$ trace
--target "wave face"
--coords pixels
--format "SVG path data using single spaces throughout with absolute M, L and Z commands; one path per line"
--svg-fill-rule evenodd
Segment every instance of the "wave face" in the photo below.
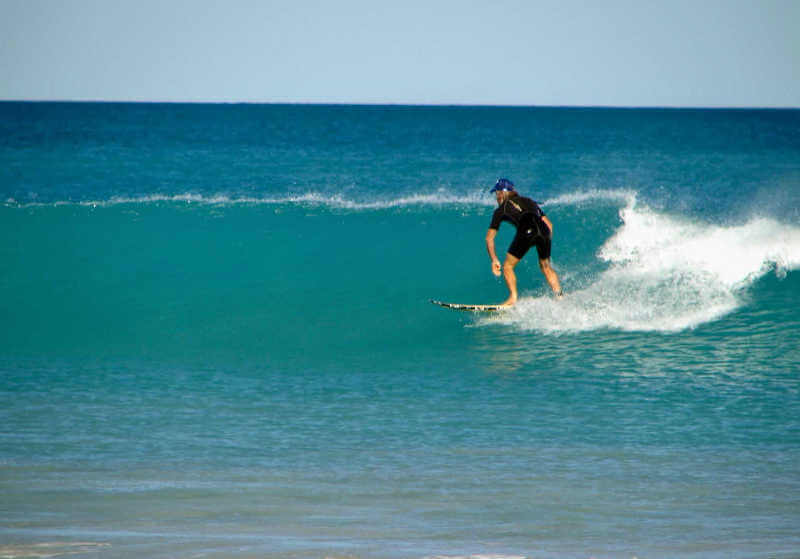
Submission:
M 800 111 L 743 111 L 0 103 L 0 489 L 2 513 L 0 556 L 105 555 L 116 557 L 347 557 L 369 559 L 568 557 L 776 557 L 800 548 L 800 428 Z M 487 190 L 500 175 L 513 179 L 521 192 L 539 201 L 554 225 L 552 260 L 567 295 L 554 301 L 531 252 L 516 268 L 521 298 L 514 310 L 494 314 L 458 313 L 429 304 L 430 299 L 493 304 L 507 297 L 505 284 L 491 273 L 484 240 L 495 202 Z M 496 239 L 501 254 L 511 242 L 513 228 L 503 223 Z
M 505 295 L 505 286 L 488 272 L 482 237 L 493 209 L 482 199 L 441 192 L 423 197 L 390 199 L 368 203 L 311 195 L 251 200 L 217 197 L 151 196 L 94 203 L 4 207 L 6 319 L 19 326 L 5 337 L 5 351 L 152 354 L 155 358 L 235 349 L 241 358 L 289 363 L 299 354 L 315 363 L 326 362 L 329 352 L 305 347 L 312 340 L 322 340 L 349 354 L 394 338 L 423 346 L 428 333 L 429 298 L 482 303 L 499 302 Z M 518 333 L 564 334 L 605 330 L 633 332 L 681 332 L 717 322 L 740 311 L 771 312 L 775 310 L 761 283 L 768 277 L 776 278 L 768 289 L 788 290 L 800 262 L 800 229 L 770 217 L 754 217 L 740 223 L 716 224 L 652 209 L 626 190 L 588 190 L 558 195 L 541 202 L 555 224 L 553 260 L 568 296 L 557 302 L 549 294 L 532 253 L 517 269 L 522 299 L 514 310 L 494 316 L 475 317 L 474 323 L 487 328 L 508 327 Z M 504 225 L 496 243 L 501 254 L 509 242 L 513 231 Z M 357 332 L 339 330 L 341 321 L 364 328 Z

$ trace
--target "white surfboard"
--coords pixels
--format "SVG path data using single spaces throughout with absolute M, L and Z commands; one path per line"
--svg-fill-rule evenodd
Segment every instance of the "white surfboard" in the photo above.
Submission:
M 431 300 L 431 303 L 450 309 L 466 311 L 489 312 L 499 311 L 510 308 L 506 306 L 493 304 L 470 304 L 452 303 L 435 300 Z

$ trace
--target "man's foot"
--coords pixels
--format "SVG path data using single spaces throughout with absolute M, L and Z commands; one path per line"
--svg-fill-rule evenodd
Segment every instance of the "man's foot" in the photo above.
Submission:
M 512 296 L 508 298 L 505 302 L 504 302 L 499 306 L 505 306 L 509 307 L 514 305 L 516 303 L 517 299 L 517 298 Z
M 560 300 L 564 298 L 563 290 L 558 290 L 560 291 L 554 292 L 554 296 L 556 300 Z

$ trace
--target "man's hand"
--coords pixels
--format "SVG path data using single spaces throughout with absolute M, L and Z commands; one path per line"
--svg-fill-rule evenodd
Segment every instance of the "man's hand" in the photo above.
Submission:
M 497 277 L 501 276 L 501 264 L 499 260 L 495 259 L 492 262 L 492 270 L 495 276 Z

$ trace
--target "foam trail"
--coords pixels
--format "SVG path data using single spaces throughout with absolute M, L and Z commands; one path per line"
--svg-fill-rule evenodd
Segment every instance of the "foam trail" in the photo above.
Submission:
M 619 189 L 601 190 L 603 189 L 592 189 L 571 193 L 562 194 L 555 197 L 544 200 L 541 205 L 578 205 L 592 201 L 599 201 L 619 202 L 630 205 L 634 204 L 636 200 L 636 192 L 631 190 Z
M 715 320 L 743 305 L 743 292 L 759 278 L 774 270 L 779 277 L 800 267 L 800 228 L 765 218 L 754 219 L 742 225 L 726 227 L 699 223 L 664 215 L 636 205 L 635 199 L 619 212 L 623 224 L 597 253 L 609 267 L 585 288 L 572 291 L 560 302 L 547 297 L 521 299 L 514 309 L 497 317 L 486 319 L 481 323 L 506 323 L 522 329 L 555 333 L 608 329 L 631 331 L 680 331 Z
M 452 192 L 445 189 L 440 189 L 432 193 L 407 195 L 394 198 L 366 202 L 347 198 L 339 194 L 325 194 L 318 192 L 310 192 L 297 195 L 272 197 L 234 196 L 222 193 L 206 195 L 193 193 L 183 193 L 170 195 L 156 193 L 137 196 L 115 196 L 105 200 L 69 201 L 19 203 L 12 199 L 6 200 L 5 205 L 19 208 L 72 206 L 93 207 L 110 207 L 120 205 L 127 205 L 167 203 L 181 203 L 213 206 L 226 205 L 291 205 L 321 207 L 333 209 L 360 210 L 375 210 L 412 207 L 490 207 L 496 204 L 494 197 L 487 194 L 485 190 L 474 191 L 466 194 Z M 560 195 L 542 202 L 543 205 L 578 205 L 588 201 L 601 200 L 613 202 L 629 203 L 635 199 L 635 192 L 624 190 L 588 190 Z
M 108 207 L 118 205 L 168 203 L 180 203 L 204 205 L 303 205 L 327 207 L 334 209 L 370 210 L 420 206 L 488 206 L 494 204 L 494 200 L 482 192 L 460 195 L 443 190 L 427 194 L 416 194 L 390 199 L 365 202 L 348 199 L 339 194 L 328 195 L 316 192 L 311 192 L 298 195 L 275 197 L 232 196 L 225 194 L 206 195 L 189 193 L 171 195 L 159 194 L 150 194 L 130 197 L 122 196 L 115 196 L 107 200 L 69 201 L 18 203 L 12 199 L 6 200 L 6 205 L 20 208 L 37 207 L 80 206 L 89 207 Z

